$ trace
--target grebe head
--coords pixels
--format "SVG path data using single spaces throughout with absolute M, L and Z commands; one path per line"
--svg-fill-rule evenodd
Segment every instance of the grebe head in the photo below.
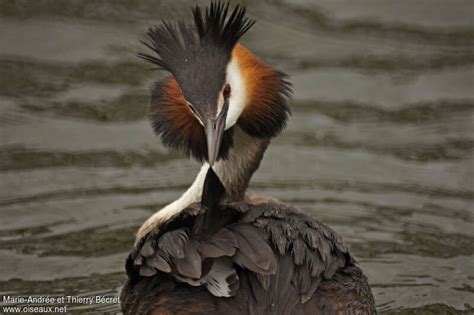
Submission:
M 213 3 L 203 11 L 198 6 L 193 10 L 194 24 L 188 25 L 181 21 L 175 25 L 165 22 L 148 30 L 148 41 L 143 43 L 152 50 L 152 54 L 138 53 L 140 57 L 169 72 L 170 76 L 156 84 L 153 91 L 150 116 L 154 130 L 161 138 L 165 146 L 184 150 L 199 160 L 207 160 L 211 166 L 218 159 L 225 158 L 233 143 L 233 127 L 237 125 L 251 136 L 267 138 L 277 135 L 284 128 L 289 112 L 287 104 L 291 88 L 283 73 L 273 70 L 237 42 L 252 27 L 254 21 L 246 17 L 245 7 L 237 6 L 230 13 L 229 4 Z

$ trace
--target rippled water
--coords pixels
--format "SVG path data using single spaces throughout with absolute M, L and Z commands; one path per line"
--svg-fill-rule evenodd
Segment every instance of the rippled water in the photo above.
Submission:
M 252 183 L 253 192 L 275 196 L 296 205 L 322 219 L 344 236 L 369 278 L 381 314 L 453 314 L 474 312 L 474 148 L 474 5 L 472 1 L 453 0 L 407 1 L 350 0 L 288 1 L 247 2 L 250 14 L 259 21 L 243 42 L 265 60 L 291 74 L 295 89 L 292 121 L 283 135 L 274 141 Z M 187 1 L 143 1 L 139 6 L 129 1 L 111 3 L 84 1 L 57 2 L 42 0 L 0 3 L 0 295 L 115 295 L 124 281 L 123 262 L 138 226 L 152 213 L 178 196 L 192 181 L 199 165 L 178 154 L 163 150 L 145 118 L 150 83 L 163 74 L 151 71 L 133 56 L 146 27 L 163 18 L 190 17 Z M 71 305 L 70 311 L 118 311 L 118 305 Z

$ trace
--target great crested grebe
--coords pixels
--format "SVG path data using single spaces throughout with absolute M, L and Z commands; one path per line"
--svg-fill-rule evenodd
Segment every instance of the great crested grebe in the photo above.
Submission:
M 341 238 L 329 227 L 291 206 L 271 198 L 245 195 L 251 177 L 258 167 L 271 138 L 277 136 L 285 126 L 290 112 L 288 105 L 291 89 L 286 75 L 269 67 L 237 41 L 255 22 L 245 17 L 245 9 L 239 6 L 229 13 L 229 4 L 212 3 L 204 12 L 198 6 L 193 10 L 194 24 L 190 26 L 180 21 L 176 27 L 166 22 L 148 30 L 149 42 L 144 43 L 154 54 L 138 54 L 144 59 L 169 72 L 170 76 L 155 85 L 152 94 L 150 118 L 155 131 L 166 146 L 183 150 L 197 159 L 205 162 L 191 187 L 178 199 L 150 217 L 138 231 L 136 243 L 126 262 L 128 280 L 122 291 L 121 302 L 123 313 L 130 314 L 376 314 L 373 297 L 366 278 L 348 251 Z

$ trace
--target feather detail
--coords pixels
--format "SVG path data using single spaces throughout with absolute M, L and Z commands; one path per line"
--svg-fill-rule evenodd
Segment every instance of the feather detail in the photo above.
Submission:
M 340 271 L 354 263 L 342 240 L 333 230 L 316 220 L 285 204 L 271 200 L 254 202 L 250 199 L 244 207 L 241 202 L 226 205 L 223 197 L 224 189 L 215 173 L 210 169 L 207 174 L 204 186 L 205 197 L 200 204 L 194 204 L 173 217 L 139 242 L 127 261 L 127 272 L 130 277 L 151 277 L 167 274 L 175 281 L 186 283 L 193 286 L 205 286 L 212 295 L 222 297 L 234 296 L 242 285 L 239 272 L 246 274 L 246 280 L 256 302 L 277 305 L 276 314 L 293 309 L 295 303 L 306 303 L 312 298 L 322 282 L 331 279 Z M 285 303 L 278 302 L 282 300 L 289 301 Z
M 271 274 L 275 272 L 277 263 L 276 258 L 271 248 L 258 230 L 251 226 L 246 224 L 238 224 L 228 228 L 233 232 L 237 239 L 238 245 L 238 249 L 234 259 L 236 263 L 247 268 L 248 269 L 261 274 Z
M 291 112 L 288 104 L 292 94 L 292 88 L 290 83 L 286 74 L 274 70 L 265 64 L 257 57 L 242 45 L 239 44 L 234 48 L 232 58 L 236 60 L 245 82 L 247 98 L 247 104 L 240 116 L 237 123 L 245 132 L 252 136 L 260 138 L 271 138 L 276 136 L 285 128 L 287 120 Z
M 178 229 L 166 233 L 158 239 L 158 247 L 167 255 L 171 257 L 180 259 L 185 258 L 185 247 L 188 241 L 188 235 L 186 229 Z
M 203 280 L 207 289 L 215 296 L 220 297 L 230 297 L 235 295 L 240 285 L 239 280 L 238 274 L 233 266 L 232 260 L 228 259 L 216 259 L 213 263 L 212 267 L 210 271 Z
M 204 258 L 214 258 L 224 256 L 233 256 L 238 248 L 238 243 L 236 238 L 230 230 L 223 228 L 210 238 L 206 240 L 202 240 L 200 244 L 201 253 Z
M 155 268 L 160 271 L 167 273 L 171 273 L 171 267 L 167 261 L 159 254 L 155 253 L 156 254 L 150 257 L 146 260 L 146 262 L 147 266 Z
M 245 7 L 237 5 L 229 16 L 229 3 L 226 4 L 214 2 L 206 9 L 204 15 L 201 8 L 197 6 L 193 9 L 194 25 L 188 25 L 181 21 L 174 25 L 164 20 L 161 25 L 149 28 L 147 34 L 149 41 L 142 41 L 142 44 L 152 51 L 152 55 L 143 52 L 137 53 L 139 57 L 157 66 L 162 69 L 175 73 L 180 70 L 182 61 L 190 60 L 195 56 L 202 54 L 212 55 L 216 47 L 221 48 L 230 54 L 234 45 L 252 26 L 256 22 L 246 17 L 246 11 Z
M 201 277 L 202 267 L 202 260 L 200 255 L 198 252 L 198 247 L 196 241 L 190 240 L 184 248 L 184 257 L 179 259 L 173 259 L 175 265 L 178 272 L 181 276 L 193 279 L 198 279 Z

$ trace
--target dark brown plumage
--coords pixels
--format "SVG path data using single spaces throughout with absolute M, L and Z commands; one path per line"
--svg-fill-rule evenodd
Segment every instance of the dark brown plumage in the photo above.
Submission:
M 255 198 L 247 201 L 225 204 L 223 187 L 211 168 L 207 175 L 202 204 L 193 204 L 150 233 L 137 244 L 127 260 L 126 267 L 129 279 L 122 292 L 122 309 L 127 314 L 371 314 L 375 313 L 374 302 L 367 280 L 358 267 L 341 238 L 331 229 L 322 223 L 304 214 L 295 208 L 272 199 Z M 195 288 L 185 281 L 198 282 L 212 273 L 213 264 L 228 260 L 232 272 L 226 277 L 228 297 L 217 297 L 209 287 L 212 283 L 203 283 Z

